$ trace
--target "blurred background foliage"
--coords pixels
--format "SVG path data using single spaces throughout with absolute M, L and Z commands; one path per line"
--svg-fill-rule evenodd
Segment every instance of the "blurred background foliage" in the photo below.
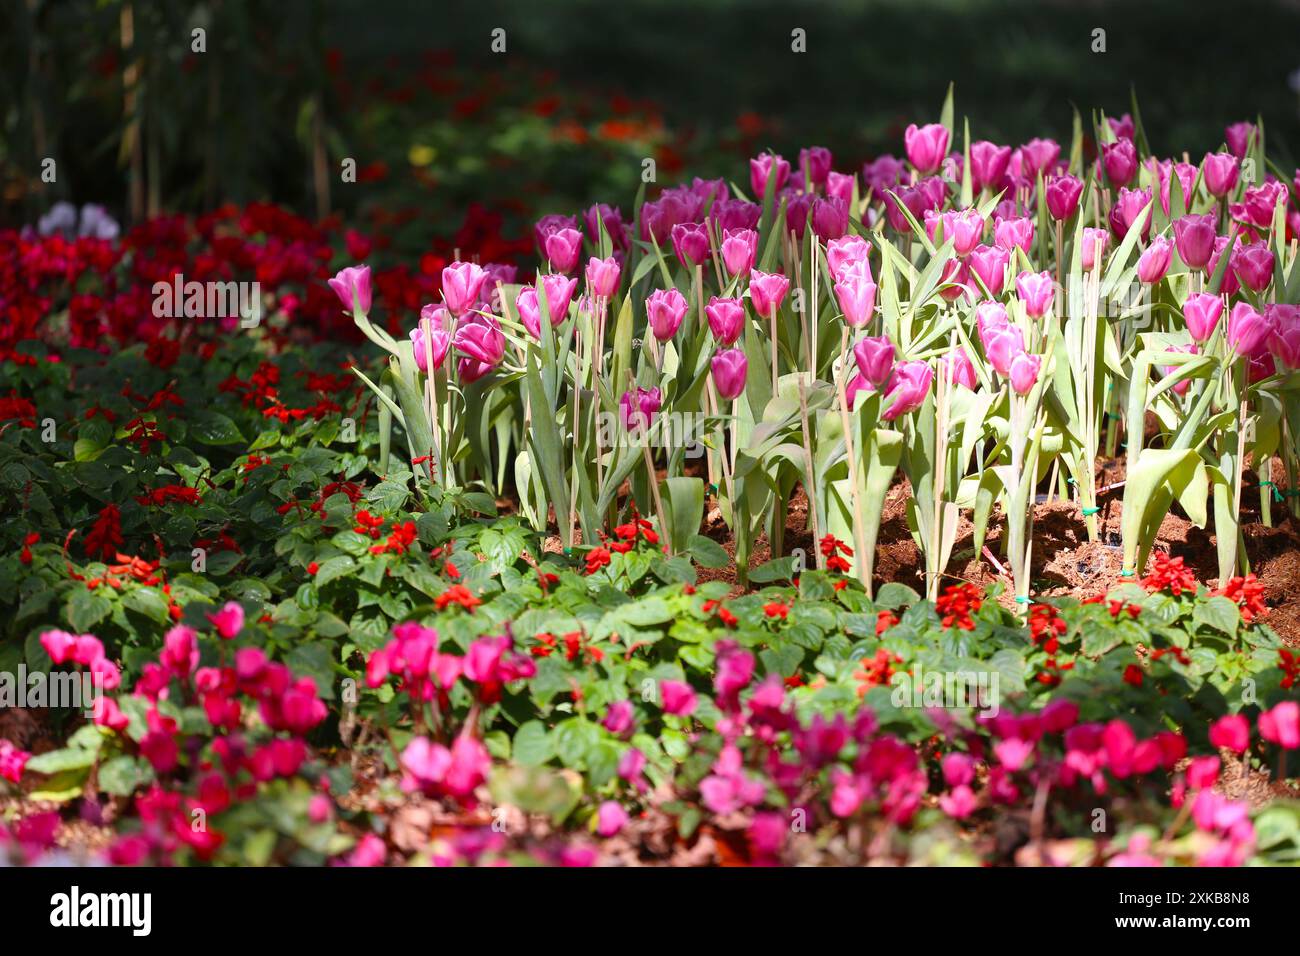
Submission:
M 513 0 L 332 0 L 0 0 L 6 26 L 0 37 L 0 216 L 5 225 L 31 223 L 56 199 L 102 203 L 126 223 L 160 212 L 207 210 L 225 202 L 276 201 L 312 217 L 340 212 L 346 221 L 389 234 L 400 251 L 489 230 L 522 239 L 533 216 L 601 201 L 630 204 L 646 158 L 655 158 L 661 185 L 688 175 L 744 177 L 743 157 L 769 147 L 793 156 L 802 145 L 828 145 L 846 171 L 883 152 L 900 153 L 904 125 L 936 119 L 948 82 L 955 81 L 957 114 L 969 118 L 973 137 L 1017 144 L 1035 135 L 1069 138 L 1072 107 L 1126 113 L 1135 90 L 1148 136 L 1156 151 L 1200 154 L 1219 145 L 1227 122 L 1263 116 L 1270 152 L 1289 169 L 1300 143 L 1300 7 L 1290 0 L 1122 0 L 1033 0 L 548 0 L 544 5 Z M 340 163 L 355 159 L 358 182 L 342 183 Z M 57 161 L 57 181 L 41 182 L 41 160 Z M 790 51 L 794 28 L 806 31 L 807 53 Z M 1095 28 L 1105 29 L 1106 53 L 1092 52 Z M 495 28 L 505 29 L 505 53 L 491 49 Z M 193 51 L 195 29 L 204 30 L 205 52 Z

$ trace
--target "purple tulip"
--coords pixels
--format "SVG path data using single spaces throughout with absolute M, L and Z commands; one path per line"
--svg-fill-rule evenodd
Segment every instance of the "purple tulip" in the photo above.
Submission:
M 343 305 L 345 310 L 356 315 L 366 316 L 370 310 L 372 302 L 372 292 L 369 266 L 354 266 L 341 269 L 334 277 L 328 280 L 328 285 L 335 293 Z
M 1107 177 L 1114 188 L 1126 186 L 1133 180 L 1138 168 L 1138 159 L 1134 143 L 1128 139 L 1120 139 L 1113 143 L 1101 144 L 1102 163 Z
M 1174 244 L 1178 250 L 1178 256 L 1191 269 L 1204 269 L 1214 251 L 1214 240 L 1218 238 L 1218 231 L 1215 226 L 1214 213 L 1207 213 L 1202 216 L 1188 215 L 1174 221 Z
M 811 221 L 814 234 L 824 242 L 843 237 L 848 229 L 848 203 L 844 200 L 832 197 L 819 197 L 812 203 L 811 214 Z
M 919 128 L 914 124 L 910 124 L 905 131 L 904 138 L 905 150 L 909 161 L 917 171 L 923 174 L 934 172 L 938 170 L 948 151 L 949 135 L 947 130 L 942 124 L 930 124 Z
M 864 272 L 846 271 L 844 278 L 834 283 L 834 291 L 846 322 L 854 328 L 861 328 L 869 322 L 874 312 L 877 286 Z
M 781 273 L 768 274 L 754 269 L 750 275 L 749 287 L 751 299 L 755 312 L 763 316 L 770 316 L 779 309 L 789 289 L 789 279 Z
M 560 229 L 547 236 L 543 243 L 546 260 L 556 272 L 562 272 L 566 275 L 578 267 L 578 258 L 582 253 L 582 234 L 575 229 Z
M 1005 176 L 1012 153 L 1011 146 L 1000 146 L 988 141 L 978 141 L 970 145 L 971 165 L 971 179 L 973 188 L 978 191 L 988 188 L 993 189 L 999 185 Z
M 1121 118 L 1107 117 L 1107 121 L 1115 135 L 1119 139 L 1124 139 L 1133 140 L 1135 135 L 1135 125 L 1131 114 L 1125 113 Z
M 747 374 L 747 359 L 743 350 L 737 348 L 718 350 L 711 360 L 712 376 L 719 395 L 731 402 L 741 395 L 744 390 Z
M 987 361 L 999 375 L 1008 376 L 1014 357 L 1024 351 L 1024 342 L 1021 328 L 1013 325 L 990 328 L 987 334 L 982 334 L 981 340 Z
M 709 258 L 710 244 L 708 229 L 703 223 L 680 223 L 673 226 L 671 233 L 672 245 L 679 261 L 687 268 L 701 264 Z
M 799 150 L 799 171 L 806 175 L 810 184 L 817 186 L 825 186 L 833 163 L 832 152 L 828 148 L 815 146 Z
M 1188 330 L 1196 343 L 1205 343 L 1213 333 L 1223 312 L 1224 304 L 1220 297 L 1209 293 L 1198 293 L 1189 296 L 1184 302 L 1183 313 Z
M 1237 354 L 1253 359 L 1265 353 L 1273 332 L 1269 319 L 1255 310 L 1248 302 L 1238 302 L 1232 307 L 1227 324 L 1227 339 L 1229 344 Z
M 1000 295 L 1005 285 L 1007 268 L 1010 262 L 1010 255 L 1008 251 L 997 246 L 980 245 L 971 252 L 969 258 L 969 268 L 981 280 L 991 296 Z
M 752 229 L 725 230 L 721 246 L 721 254 L 727 273 L 733 277 L 747 272 L 753 268 L 756 259 L 758 239 L 758 234 Z
M 1035 224 L 1033 219 L 1027 217 L 1019 218 L 997 219 L 995 227 L 995 240 L 996 244 L 1009 252 L 1018 246 L 1028 254 L 1033 242 L 1035 231 Z
M 1055 289 L 1051 272 L 1045 271 L 1035 274 L 1024 270 L 1016 277 L 1016 289 L 1018 295 L 1025 305 L 1028 316 L 1035 318 L 1041 317 L 1051 311 Z
M 621 210 L 603 203 L 598 203 L 589 208 L 583 216 L 588 234 L 594 244 L 599 244 L 601 225 L 615 247 L 626 248 L 629 240 L 627 224 L 623 222 Z
M 1232 154 L 1238 159 L 1244 159 L 1251 141 L 1254 137 L 1257 129 L 1255 125 L 1245 121 L 1241 121 L 1230 125 L 1225 130 L 1225 140 Z
M 674 288 L 667 290 L 656 290 L 646 299 L 646 311 L 648 323 L 655 338 L 662 342 L 666 342 L 673 338 L 681 324 L 688 309 L 688 304 L 681 292 Z
M 906 164 L 901 160 L 889 154 L 884 154 L 872 161 L 864 164 L 862 172 L 865 184 L 876 194 L 884 194 L 887 190 L 894 189 L 904 181 L 906 174 Z
M 847 203 L 852 200 L 856 177 L 852 173 L 846 174 L 832 171 L 828 173 L 825 189 L 828 196 L 841 199 Z
M 802 241 L 806 230 L 810 211 L 816 197 L 812 193 L 794 192 L 787 190 L 780 197 L 785 206 L 786 214 L 786 225 L 788 230 L 794 232 L 796 238 Z
M 738 339 L 744 326 L 745 312 L 743 303 L 740 299 L 712 296 L 705 310 L 706 318 L 716 340 L 724 346 L 730 346 Z
M 940 358 L 940 368 L 949 378 L 950 382 L 961 385 L 972 391 L 978 387 L 978 381 L 974 367 L 969 356 L 963 347 L 958 346 L 947 353 Z
M 654 415 L 662 406 L 662 397 L 659 388 L 644 389 L 637 387 L 635 391 L 625 391 L 620 399 L 620 419 L 625 429 L 630 433 L 635 433 L 650 426 Z
M 1275 257 L 1263 242 L 1257 242 L 1246 245 L 1237 244 L 1230 260 L 1230 267 L 1244 286 L 1257 293 L 1264 291 L 1273 279 Z
M 1149 285 L 1157 283 L 1165 276 L 1171 264 L 1173 247 L 1171 242 L 1163 237 L 1156 237 L 1139 258 L 1136 271 L 1139 281 Z
M 872 389 L 879 389 L 888 382 L 893 368 L 895 351 L 893 343 L 885 336 L 861 338 L 854 346 L 853 351 L 860 374 Z
M 933 376 L 933 371 L 927 362 L 921 361 L 907 361 L 896 364 L 884 396 L 885 408 L 880 418 L 891 421 L 920 407 L 928 394 Z
M 1120 188 L 1118 196 L 1109 216 L 1109 224 L 1117 239 L 1123 239 L 1134 222 L 1152 200 L 1150 190 Z M 1150 233 L 1152 215 L 1147 215 L 1140 235 L 1145 239 Z
M 451 334 L 448 329 L 451 319 L 450 313 L 442 306 L 426 305 L 421 311 L 421 320 L 409 334 L 412 343 L 414 360 L 420 371 L 428 373 L 428 351 L 432 352 L 433 367 L 438 369 L 442 365 L 451 343 Z M 426 347 L 425 332 L 431 332 L 430 341 Z
M 592 293 L 598 297 L 609 299 L 614 295 L 618 288 L 621 271 L 621 267 L 616 257 L 611 256 L 605 259 L 591 257 L 586 268 L 586 278 L 591 287 Z
M 779 155 L 768 152 L 750 160 L 751 187 L 755 198 L 761 200 L 767 193 L 770 184 L 774 195 L 783 188 L 790 174 L 790 164 Z
M 872 248 L 871 243 L 857 235 L 848 235 L 828 242 L 826 249 L 827 264 L 832 277 L 838 280 L 848 266 L 864 263 L 867 277 L 872 278 L 868 258 Z
M 762 208 L 759 204 L 747 202 L 739 199 L 717 201 L 710 209 L 709 217 L 724 234 L 729 230 L 754 229 L 761 218 Z
M 1021 351 L 1012 358 L 1007 376 L 1014 391 L 1021 396 L 1027 395 L 1037 383 L 1041 367 L 1041 356 L 1031 354 Z
M 1265 313 L 1273 330 L 1269 346 L 1271 353 L 1289 369 L 1300 369 L 1300 306 L 1288 304 L 1273 304 L 1266 307 Z
M 576 217 L 554 214 L 549 214 L 538 220 L 534 227 L 534 236 L 538 252 L 543 258 L 547 258 L 546 239 L 550 236 L 562 230 L 569 230 L 576 231 L 580 228 Z
M 892 195 L 887 195 L 885 205 L 888 224 L 897 232 L 908 233 L 911 227 L 903 210 L 904 206 L 918 221 L 922 218 L 927 207 L 932 208 L 926 193 L 918 188 L 903 186 L 895 189 Z
M 1080 179 L 1071 175 L 1055 176 L 1047 182 L 1045 188 L 1047 207 L 1054 219 L 1063 221 L 1071 217 L 1078 208 L 1084 185 Z

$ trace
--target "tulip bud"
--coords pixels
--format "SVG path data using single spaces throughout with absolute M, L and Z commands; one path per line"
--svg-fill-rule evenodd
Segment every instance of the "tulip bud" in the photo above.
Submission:
M 893 367 L 895 351 L 893 343 L 885 336 L 861 338 L 853 348 L 854 356 L 861 375 L 872 389 L 878 389 L 888 382 Z
M 1273 331 L 1269 346 L 1273 354 L 1290 370 L 1300 369 L 1300 306 L 1288 304 L 1273 304 L 1266 307 L 1266 313 Z
M 868 256 L 872 249 L 871 243 L 858 235 L 848 235 L 828 242 L 826 249 L 827 264 L 832 277 L 837 280 L 841 278 L 846 267 L 858 263 L 866 264 L 866 277 L 871 278 Z
M 999 296 L 1005 285 L 1006 273 L 1010 260 L 1010 255 L 1008 251 L 997 246 L 987 246 L 981 245 L 972 251 L 969 257 L 969 266 L 972 272 L 977 275 L 991 296 Z
M 1221 198 L 1234 190 L 1236 186 L 1239 172 L 1239 160 L 1230 153 L 1206 153 L 1201 166 L 1204 182 L 1211 195 Z
M 818 238 L 825 242 L 843 237 L 848 229 L 848 203 L 844 200 L 832 197 L 823 198 L 819 197 L 813 202 L 811 210 L 811 219 L 813 231 Z
M 1169 240 L 1163 237 L 1156 237 L 1139 258 L 1137 266 L 1137 276 L 1142 283 L 1150 285 L 1158 282 L 1165 276 L 1171 263 L 1172 255 L 1172 245 Z
M 554 271 L 565 274 L 573 272 L 578 265 L 582 244 L 582 233 L 572 228 L 562 228 L 546 236 L 543 241 L 545 257 Z
M 756 259 L 758 235 L 753 229 L 725 229 L 720 252 L 728 275 L 733 277 L 747 272 L 753 268 Z
M 799 171 L 806 176 L 809 184 L 815 186 L 825 186 L 833 163 L 832 153 L 828 148 L 815 146 L 801 149 L 799 156 Z
M 744 390 L 747 373 L 747 359 L 743 350 L 736 348 L 717 351 L 710 362 L 714 382 L 720 396 L 724 399 L 731 401 L 740 396 Z
M 847 203 L 851 202 L 856 181 L 855 175 L 836 172 L 832 170 L 828 174 L 826 185 L 826 192 L 828 196 L 841 199 Z
M 905 149 L 910 163 L 922 174 L 931 173 L 938 170 L 948 150 L 949 135 L 947 130 L 942 124 L 930 124 L 919 128 L 914 124 L 910 124 L 904 132 Z
M 1074 214 L 1078 207 L 1084 184 L 1079 178 L 1069 175 L 1053 177 L 1045 186 L 1047 208 L 1055 220 L 1064 221 Z
M 976 308 L 977 328 L 982 343 L 986 339 L 987 335 L 999 328 L 1004 328 L 1008 326 L 1010 321 L 1006 308 L 1001 303 L 993 302 L 988 302 L 980 305 Z
M 1008 377 L 1014 391 L 1018 394 L 1023 396 L 1028 394 L 1037 382 L 1041 366 L 1041 356 L 1030 354 L 1022 351 L 1016 354 L 1011 360 Z
M 663 343 L 673 338 L 681 324 L 688 308 L 688 304 L 681 292 L 674 288 L 669 290 L 656 290 L 646 299 L 646 311 L 648 323 L 655 338 Z
M 736 341 L 742 331 L 745 318 L 744 304 L 741 300 L 733 298 L 722 298 L 713 296 L 705 309 L 707 320 L 714 336 L 722 345 L 729 346 Z
M 785 159 L 778 155 L 769 152 L 750 160 L 751 185 L 754 198 L 761 201 L 767 193 L 770 181 L 774 195 L 783 188 L 790 174 L 790 165 Z
M 1206 268 L 1207 274 L 1212 276 L 1218 268 L 1221 255 L 1225 252 L 1231 239 L 1225 236 L 1215 239 L 1214 249 Z M 1223 274 L 1219 292 L 1225 295 L 1231 295 L 1239 291 L 1240 283 L 1233 268 L 1228 268 Z
M 593 294 L 602 298 L 611 298 L 617 290 L 621 272 L 621 267 L 617 259 L 612 256 L 602 260 L 591 256 L 586 269 L 586 277 Z
M 941 368 L 944 374 L 948 375 L 950 382 L 961 385 L 973 391 L 978 387 L 978 381 L 973 364 L 971 360 L 963 347 L 958 346 L 950 351 L 940 358 Z
M 1233 307 L 1228 318 L 1227 331 L 1227 341 L 1236 353 L 1254 359 L 1265 351 L 1273 331 L 1269 321 L 1246 302 L 1238 302 Z
M 834 291 L 846 322 L 855 328 L 861 328 L 869 322 L 874 312 L 877 287 L 868 277 L 859 272 L 849 271 L 844 278 L 834 284 Z
M 779 309 L 789 289 L 789 279 L 781 273 L 769 274 L 753 269 L 750 276 L 749 292 L 754 309 L 759 315 L 770 316 Z
M 1204 343 L 1211 337 L 1220 319 L 1224 306 L 1222 299 L 1218 296 L 1207 293 L 1197 293 L 1189 296 L 1184 302 L 1183 312 L 1188 331 L 1196 343 Z
M 1168 346 L 1165 350 L 1166 352 L 1198 354 L 1198 346 L 1194 343 L 1181 346 Z M 1173 391 L 1180 396 L 1185 395 L 1190 388 L 1191 378 L 1183 378 L 1173 385 Z M 1162 375 L 1167 375 L 1176 370 L 1179 366 L 1160 366 Z
M 995 228 L 995 241 L 998 246 L 1010 252 L 1018 246 L 1028 254 L 1033 241 L 1035 230 L 1034 221 L 1028 217 L 1018 218 L 998 219 Z
M 1000 184 L 1005 176 L 1012 152 L 1010 146 L 1000 146 L 988 141 L 978 141 L 970 145 L 972 186 L 977 192 L 986 188 L 994 189 Z
M 991 329 L 981 340 L 987 360 L 997 373 L 1005 377 L 1009 375 L 1012 362 L 1015 356 L 1024 351 L 1023 334 L 1018 326 L 1008 325 Z
M 456 262 L 442 270 L 442 291 L 445 305 L 453 315 L 458 317 L 463 315 L 475 306 L 484 283 L 489 275 L 479 264 L 468 262 Z
M 1232 154 L 1238 159 L 1243 159 L 1256 132 L 1256 126 L 1246 121 L 1242 121 L 1230 125 L 1225 130 L 1225 139 Z
M 1055 291 L 1054 281 L 1049 271 L 1044 271 L 1037 274 L 1025 271 L 1020 273 L 1016 280 L 1017 294 L 1025 304 L 1027 315 L 1034 318 L 1042 317 L 1051 310 Z
M 630 433 L 635 433 L 650 426 L 654 415 L 661 408 L 662 402 L 661 394 L 658 388 L 644 389 L 637 387 L 634 392 L 630 390 L 624 392 L 620 399 L 620 418 L 625 429 Z
M 1042 139 L 1034 138 L 1020 148 L 1021 172 L 1026 182 L 1032 184 L 1039 172 L 1043 172 L 1045 178 L 1058 161 L 1061 150 L 1060 144 L 1051 139 Z
M 1263 292 L 1273 280 L 1273 254 L 1263 242 L 1252 242 L 1249 246 L 1238 245 L 1233 251 L 1229 266 L 1244 286 L 1254 292 Z
M 1109 216 L 1109 224 L 1116 237 L 1121 240 L 1125 237 L 1129 229 L 1152 200 L 1150 190 L 1120 188 L 1118 196 Z M 1152 216 L 1148 214 L 1143 225 L 1141 235 L 1144 239 L 1150 232 Z
M 343 268 L 327 283 L 343 304 L 345 310 L 355 315 L 366 316 L 370 310 L 372 302 L 372 292 L 369 266 Z
M 1138 160 L 1134 143 L 1128 139 L 1120 139 L 1113 143 L 1102 144 L 1101 149 L 1103 166 L 1108 178 L 1114 188 L 1126 186 L 1131 182 L 1137 172 Z
M 1208 213 L 1203 215 L 1188 214 L 1173 222 L 1175 245 L 1182 260 L 1189 268 L 1204 269 L 1213 253 L 1215 241 L 1217 237 L 1215 214 Z
M 673 226 L 671 233 L 672 245 L 679 261 L 687 268 L 703 263 L 708 259 L 710 251 L 710 241 L 707 227 L 702 223 L 680 223 Z
M 1091 270 L 1098 266 L 1109 245 L 1110 235 L 1108 230 L 1085 227 L 1082 231 L 1081 265 L 1084 270 Z

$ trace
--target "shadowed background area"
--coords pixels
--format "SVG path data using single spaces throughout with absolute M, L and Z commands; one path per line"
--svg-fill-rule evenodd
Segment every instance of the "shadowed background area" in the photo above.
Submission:
M 101 203 L 126 223 L 162 211 L 204 211 L 225 202 L 275 201 L 312 216 L 340 212 L 350 221 L 412 211 L 383 226 L 402 242 L 487 226 L 465 212 L 475 203 L 497 217 L 490 226 L 520 237 L 530 216 L 597 201 L 630 204 L 646 158 L 656 159 L 660 184 L 688 175 L 744 177 L 743 157 L 769 147 L 793 156 L 802 145 L 826 144 L 846 171 L 882 152 L 899 153 L 906 123 L 936 119 L 949 81 L 956 82 L 956 116 L 970 119 L 972 138 L 1017 144 L 1039 134 L 1069 140 L 1073 105 L 1089 127 L 1092 109 L 1129 113 L 1135 91 L 1148 138 L 1156 153 L 1188 150 L 1193 160 L 1221 143 L 1226 123 L 1263 117 L 1270 154 L 1289 170 L 1300 142 L 1300 9 L 1295 2 L 1012 2 L 1008 0 L 825 0 L 794 3 L 771 0 L 551 0 L 542 7 L 510 0 L 445 3 L 299 0 L 189 3 L 4 0 L 8 26 L 0 43 L 0 96 L 6 104 L 0 136 L 4 223 L 30 223 L 57 199 Z M 359 181 L 342 183 L 341 165 L 355 159 Z M 57 160 L 56 182 L 40 179 L 46 158 Z M 806 53 L 791 51 L 795 29 L 806 31 Z M 505 52 L 493 52 L 493 30 L 504 30 Z M 1104 30 L 1105 53 L 1094 52 L 1097 29 Z M 194 30 L 203 29 L 203 51 L 195 51 Z

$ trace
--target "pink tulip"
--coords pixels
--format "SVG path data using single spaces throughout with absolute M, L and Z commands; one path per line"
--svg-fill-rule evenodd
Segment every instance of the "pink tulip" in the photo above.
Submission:
M 1223 312 L 1224 304 L 1220 297 L 1207 293 L 1198 293 L 1189 296 L 1184 302 L 1183 311 L 1188 330 L 1196 343 L 1205 343 L 1213 333 Z
M 884 395 L 884 400 L 887 406 L 881 415 L 882 419 L 891 421 L 920 407 L 929 393 L 933 372 L 928 363 L 921 361 L 899 362 L 895 367 Z
M 586 277 L 592 291 L 595 296 L 608 299 L 614 295 L 618 288 L 621 271 L 621 267 L 617 259 L 612 256 L 605 259 L 591 257 L 586 268 Z
M 238 602 L 229 601 L 215 614 L 207 615 L 208 619 L 214 626 L 222 639 L 229 640 L 237 636 L 244 627 L 245 619 L 245 613 L 243 608 Z
M 1114 188 L 1126 186 L 1133 180 L 1138 168 L 1138 160 L 1134 143 L 1128 139 L 1120 139 L 1115 142 L 1101 145 L 1101 159 L 1108 179 Z
M 940 368 L 948 377 L 951 383 L 961 385 L 973 391 L 979 386 L 974 367 L 968 355 L 963 347 L 958 346 L 940 358 Z
M 563 228 L 549 234 L 544 239 L 544 256 L 554 271 L 564 274 L 572 273 L 578 265 L 583 239 L 582 233 L 575 228 Z
M 1085 227 L 1082 231 L 1081 266 L 1086 270 L 1092 270 L 1100 264 L 1100 257 L 1104 255 L 1109 245 L 1110 235 L 1107 230 Z
M 833 197 L 818 197 L 814 202 L 811 209 L 811 221 L 814 234 L 824 242 L 843 237 L 847 232 L 849 215 L 848 204 L 845 200 Z
M 1021 329 L 1016 325 L 992 326 L 987 334 L 981 333 L 986 359 L 998 374 L 1007 377 L 1014 357 L 1024 351 L 1023 335 Z
M 1120 188 L 1119 192 L 1109 217 L 1109 225 L 1116 238 L 1122 240 L 1138 217 L 1151 202 L 1152 198 L 1149 190 Z M 1149 235 L 1152 217 L 1149 213 L 1145 218 L 1141 233 L 1143 238 Z
M 1189 214 L 1173 222 L 1175 244 L 1181 259 L 1189 268 L 1204 269 L 1210 260 L 1217 236 L 1216 218 L 1214 214 L 1209 213 L 1202 215 Z
M 922 174 L 932 173 L 938 170 L 948 151 L 949 135 L 947 130 L 942 124 L 930 124 L 919 128 L 914 124 L 909 124 L 904 134 L 905 149 L 909 162 Z
M 1263 242 L 1256 242 L 1247 245 L 1237 244 L 1231 256 L 1230 267 L 1242 285 L 1257 293 L 1263 292 L 1273 279 L 1275 258 L 1273 254 Z
M 1221 198 L 1234 190 L 1237 184 L 1239 169 L 1239 159 L 1228 153 L 1206 153 L 1201 166 L 1204 182 L 1211 195 Z
M 1125 113 L 1121 118 L 1107 117 L 1107 121 L 1116 137 L 1120 139 L 1124 139 L 1133 140 L 1135 135 L 1135 125 L 1133 120 L 1131 114 Z
M 470 313 L 460 318 L 452 343 L 464 356 L 458 364 L 458 375 L 465 382 L 477 381 L 489 373 L 504 358 L 505 338 L 495 317 L 481 313 Z
M 873 192 L 879 195 L 883 194 L 888 190 L 897 188 L 904 180 L 906 175 L 906 166 L 903 161 L 891 155 L 886 154 L 878 157 L 872 161 L 864 164 L 862 172 L 864 181 Z
M 893 189 L 892 193 L 886 194 L 885 204 L 887 220 L 891 228 L 900 233 L 906 234 L 910 232 L 911 227 L 904 212 L 904 207 L 918 222 L 923 216 L 926 208 L 933 208 L 935 204 L 931 203 L 926 193 L 919 188 L 900 186 Z
M 1300 746 L 1300 704 L 1294 701 L 1285 701 L 1275 705 L 1272 709 L 1261 713 L 1258 720 L 1258 727 L 1260 734 L 1265 740 L 1279 745 L 1286 749 L 1294 749 Z
M 874 312 L 877 287 L 871 279 L 860 272 L 848 271 L 840 281 L 835 282 L 834 291 L 846 322 L 854 328 L 864 327 L 870 320 Z
M 1046 271 L 1037 274 L 1025 271 L 1019 274 L 1016 279 L 1017 294 L 1024 303 L 1028 317 L 1036 318 L 1041 317 L 1051 311 L 1055 290 L 1054 281 L 1050 272 Z
M 866 276 L 871 279 L 871 274 L 868 257 L 872 249 L 871 243 L 857 235 L 847 235 L 828 242 L 826 249 L 827 264 L 832 277 L 837 280 L 841 278 L 845 269 L 849 266 L 861 263 L 865 265 Z
M 1171 263 L 1173 246 L 1169 240 L 1163 237 L 1156 237 L 1139 258 L 1137 265 L 1137 275 L 1140 282 L 1150 285 L 1157 283 L 1166 275 Z
M 706 318 L 714 336 L 722 345 L 730 346 L 738 339 L 744 327 L 745 313 L 743 302 L 739 299 L 713 296 L 705 309 Z
M 992 297 L 1000 295 L 1005 285 L 1007 268 L 1010 262 L 1010 255 L 1007 250 L 997 246 L 988 246 L 980 245 L 970 253 L 968 262 L 970 270 L 979 278 Z
M 750 160 L 751 187 L 754 197 L 761 201 L 767 194 L 769 185 L 774 196 L 783 188 L 790 174 L 790 165 L 785 159 L 778 155 L 768 152 Z
M 372 302 L 371 275 L 369 266 L 354 266 L 341 269 L 328 283 L 343 305 L 345 311 L 364 316 L 369 313 Z
M 688 309 L 688 304 L 681 292 L 674 288 L 667 290 L 656 290 L 646 299 L 646 312 L 648 323 L 655 338 L 662 342 L 666 342 L 673 338 L 681 324 Z
M 728 275 L 733 277 L 747 272 L 753 268 L 756 259 L 758 239 L 758 234 L 752 229 L 725 230 L 721 246 L 722 259 Z
M 1046 176 L 1056 164 L 1060 156 L 1061 146 L 1055 140 L 1034 138 L 1020 148 L 1021 171 L 1026 182 L 1031 184 L 1040 170 Z
M 824 147 L 815 146 L 801 149 L 799 155 L 799 170 L 806 175 L 810 184 L 818 186 L 825 185 L 833 164 L 833 157 L 831 151 Z
M 895 351 L 893 343 L 885 336 L 861 338 L 854 346 L 853 352 L 859 370 L 862 376 L 872 389 L 878 390 L 889 380 L 893 366 Z
M 971 179 L 973 188 L 978 191 L 988 188 L 996 189 L 1006 175 L 1006 171 L 1011 158 L 1012 150 L 1010 146 L 1000 146 L 988 141 L 978 141 L 970 145 L 971 163 Z
M 697 706 L 697 698 L 691 686 L 683 682 L 671 680 L 664 680 L 659 682 L 663 700 L 662 706 L 665 713 L 680 716 L 687 716 L 694 712 Z
M 673 226 L 671 232 L 672 245 L 679 261 L 687 268 L 703 263 L 709 258 L 710 246 L 708 227 L 702 223 L 680 223 Z
M 725 235 L 727 230 L 753 229 L 758 225 L 762 212 L 761 205 L 737 199 L 715 201 L 709 211 L 709 217 Z
M 1300 369 L 1300 306 L 1285 304 L 1272 304 L 1266 307 L 1266 315 L 1273 329 L 1270 350 L 1288 369 Z
M 463 315 L 475 306 L 484 283 L 489 275 L 479 264 L 468 262 L 456 262 L 442 270 L 442 290 L 444 302 L 447 308 L 454 316 L 459 317 Z
M 623 393 L 620 399 L 620 418 L 625 429 L 630 433 L 636 433 L 650 427 L 654 416 L 662 407 L 662 396 L 659 388 L 644 389 L 637 386 L 635 394 L 630 390 Z
M 982 343 L 995 329 L 1008 327 L 1010 320 L 1006 308 L 1000 302 L 987 302 L 976 307 L 977 330 Z
M 1267 319 L 1255 310 L 1248 302 L 1238 302 L 1232 307 L 1227 324 L 1227 340 L 1237 354 L 1253 359 L 1259 357 L 1266 349 L 1273 331 Z
M 1041 367 L 1041 356 L 1020 352 L 1011 359 L 1008 375 L 1011 385 L 1016 393 L 1023 396 L 1028 394 L 1037 382 Z
M 1225 139 L 1232 154 L 1238 159 L 1244 158 L 1251 142 L 1255 137 L 1257 126 L 1246 121 L 1242 121 L 1230 125 L 1225 130 Z
M 729 401 L 735 400 L 744 391 L 748 369 L 746 356 L 743 350 L 736 348 L 719 350 L 711 359 L 711 368 L 714 382 L 720 396 Z
M 1212 276 L 1218 269 L 1220 258 L 1228 247 L 1231 239 L 1228 235 L 1215 239 L 1214 248 L 1206 268 L 1207 274 Z M 1240 283 L 1232 267 L 1223 272 L 1221 285 L 1219 290 L 1221 294 L 1231 296 L 1240 290 Z
M 1168 346 L 1165 350 L 1166 352 L 1196 354 L 1198 350 L 1196 343 L 1190 343 L 1182 346 Z M 1191 382 L 1191 378 L 1182 378 L 1173 385 L 1172 389 L 1176 395 L 1183 396 L 1188 392 Z M 1177 370 L 1180 366 L 1160 366 L 1161 375 L 1167 375 Z
M 1244 194 L 1242 203 L 1232 205 L 1229 210 L 1234 218 L 1248 223 L 1260 229 L 1267 229 L 1271 227 L 1276 207 L 1280 204 L 1285 208 L 1289 193 L 1284 183 L 1271 181 L 1247 189 Z
M 1017 247 L 1028 253 L 1033 242 L 1035 231 L 1034 221 L 1027 217 L 1022 218 L 998 219 L 995 228 L 995 241 L 998 246 L 1010 252 Z
M 1211 745 L 1217 748 L 1225 748 L 1239 754 L 1248 749 L 1249 745 L 1250 729 L 1248 719 L 1243 715 L 1237 714 L 1224 716 L 1213 723 L 1209 732 L 1209 738 Z
M 754 269 L 750 275 L 749 291 L 755 312 L 766 317 L 770 316 L 779 309 L 789 289 L 789 279 L 781 273 L 764 273 Z
M 854 174 L 847 174 L 831 171 L 828 175 L 826 186 L 827 195 L 840 199 L 848 203 L 852 201 L 856 178 Z
M 1062 221 L 1068 219 L 1077 210 L 1083 189 L 1083 182 L 1076 177 L 1068 175 L 1054 177 L 1047 182 L 1045 188 L 1047 207 L 1053 218 Z

